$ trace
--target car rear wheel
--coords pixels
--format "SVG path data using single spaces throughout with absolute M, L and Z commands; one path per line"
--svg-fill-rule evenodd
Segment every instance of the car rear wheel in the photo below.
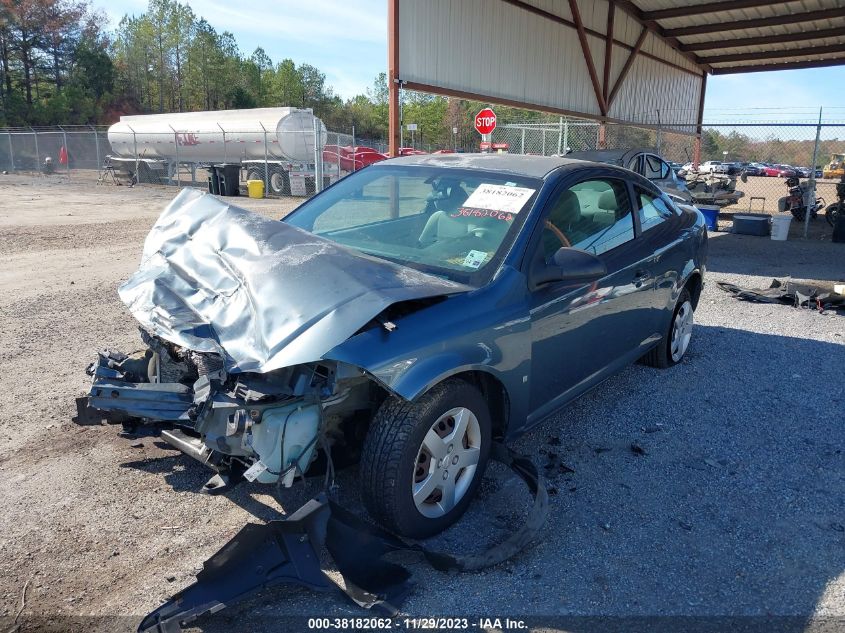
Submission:
M 371 515 L 387 529 L 411 538 L 424 538 L 440 532 L 458 520 L 467 508 L 479 485 L 488 461 L 492 439 L 490 412 L 479 390 L 462 379 L 450 379 L 436 386 L 415 402 L 411 403 L 397 397 L 389 397 L 378 410 L 365 441 L 361 462 L 362 498 Z
M 687 353 L 691 340 L 694 321 L 694 309 L 689 291 L 685 288 L 681 293 L 676 303 L 668 330 L 664 335 L 659 344 L 643 357 L 643 362 L 650 366 L 660 368 L 667 368 L 678 364 Z

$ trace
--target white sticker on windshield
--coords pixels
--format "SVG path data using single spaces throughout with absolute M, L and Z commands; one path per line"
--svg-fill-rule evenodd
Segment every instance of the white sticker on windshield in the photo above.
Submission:
M 475 269 L 478 269 L 485 261 L 487 257 L 487 253 L 482 251 L 470 250 L 463 262 L 463 266 Z
M 517 214 L 536 190 L 528 188 L 489 184 L 484 183 L 477 187 L 462 205 L 465 208 L 469 208 L 498 211 Z

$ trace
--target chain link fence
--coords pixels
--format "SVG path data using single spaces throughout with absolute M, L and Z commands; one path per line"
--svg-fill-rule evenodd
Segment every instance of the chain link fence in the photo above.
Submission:
M 8 172 L 24 172 L 61 175 L 95 184 L 128 185 L 147 184 L 208 187 L 210 191 L 229 195 L 246 193 L 247 180 L 263 180 L 265 196 L 310 196 L 353 171 L 384 158 L 385 143 L 357 139 L 353 133 L 313 130 L 245 132 L 220 126 L 220 132 L 182 132 L 171 127 L 136 132 L 130 125 L 109 139 L 107 126 L 66 126 L 46 128 L 0 128 L 0 170 Z M 226 165 L 235 167 L 234 171 L 224 169 Z M 299 160 L 292 160 L 288 154 L 294 154 Z
M 845 173 L 845 121 L 806 122 L 741 122 L 704 123 L 702 133 L 699 178 L 704 177 L 724 181 L 727 187 L 741 194 L 736 201 L 723 207 L 726 212 L 780 213 L 779 200 L 788 195 L 787 177 L 794 175 L 803 181 L 813 176 L 816 182 L 816 191 L 822 209 L 836 201 L 836 184 Z M 686 166 L 686 178 L 692 181 L 697 177 L 689 170 L 695 154 L 695 125 L 675 126 L 671 131 L 654 126 L 642 127 L 607 123 L 603 126 L 597 122 L 563 117 L 558 122 L 509 124 L 499 125 L 492 135 L 493 150 L 521 154 L 550 155 L 600 149 L 649 149 L 677 168 Z M 745 180 L 740 177 L 744 170 Z
M 353 171 L 384 158 L 388 149 L 384 140 L 363 140 L 350 133 L 329 131 L 320 139 L 311 131 L 288 132 L 294 137 L 276 138 L 275 130 L 259 135 L 221 128 L 221 133 L 183 133 L 168 127 L 153 133 L 113 135 L 111 144 L 105 126 L 64 126 L 52 128 L 0 128 L 0 170 L 12 172 L 51 172 L 82 180 L 120 184 L 150 183 L 164 185 L 212 187 L 211 164 L 237 164 L 237 191 L 245 193 L 246 180 L 262 180 L 267 196 L 310 196 Z M 845 122 L 756 122 L 742 121 L 704 124 L 701 143 L 701 169 L 732 181 L 729 185 L 742 195 L 723 210 L 778 213 L 778 201 L 789 193 L 785 178 L 796 173 L 803 180 L 815 175 L 817 194 L 826 206 L 836 201 L 835 184 L 845 173 Z M 601 125 L 595 121 L 563 117 L 551 122 L 499 124 L 492 136 L 493 150 L 521 154 L 549 155 L 588 150 L 649 148 L 672 164 L 689 166 L 695 154 L 694 125 L 669 129 L 613 124 Z M 299 162 L 280 157 L 279 143 L 298 148 Z M 479 151 L 476 139 L 453 139 L 454 144 L 469 151 Z M 731 164 L 722 169 L 711 161 Z M 746 181 L 736 177 L 745 169 Z M 315 144 L 324 146 L 322 151 L 314 151 Z

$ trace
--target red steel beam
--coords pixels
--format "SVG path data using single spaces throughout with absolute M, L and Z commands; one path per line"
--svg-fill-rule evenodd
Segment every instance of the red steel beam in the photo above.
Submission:
M 576 28 L 574 22 L 562 17 L 544 10 L 538 7 L 528 4 L 522 0 L 501 0 L 501 1 L 523 10 L 534 14 L 548 20 L 569 28 Z M 699 76 L 699 72 L 679 65 L 644 51 L 641 51 L 640 55 L 681 71 L 692 75 Z M 588 34 L 603 39 L 607 36 L 605 34 L 585 26 L 584 30 Z M 629 51 L 633 50 L 633 46 L 615 38 L 612 43 Z M 620 0 L 614 0 L 614 4 L 618 4 Z
M 702 42 L 682 44 L 682 49 L 689 52 L 729 48 L 749 46 L 756 46 L 800 41 L 817 40 L 830 37 L 845 37 L 845 26 L 812 31 L 787 33 L 765 36 L 753 36 L 726 40 L 712 39 Z
M 683 50 L 681 42 L 675 38 L 668 35 L 666 30 L 659 24 L 656 21 L 645 18 L 643 13 L 636 4 L 629 0 L 616 0 L 617 4 L 643 26 L 644 26 L 661 38 L 667 45 L 676 50 L 690 61 L 707 71 L 711 70 L 707 65 L 702 63 L 695 54 Z
M 771 51 L 761 51 L 715 55 L 702 58 L 709 63 L 719 63 L 743 61 L 766 60 L 793 57 L 834 54 L 845 52 L 845 45 L 841 44 L 825 45 L 802 48 Z
M 614 100 L 616 95 L 641 48 L 645 40 L 648 30 L 644 25 L 633 50 L 630 54 L 618 77 L 608 98 L 608 104 L 611 105 Z
M 726 10 L 732 10 L 772 5 L 772 0 L 723 0 L 718 2 L 711 2 L 702 4 L 682 6 L 659 10 L 649 11 L 645 11 L 641 14 L 644 20 L 659 20 L 680 17 L 686 17 Z
M 389 116 L 389 154 L 394 157 L 398 156 L 400 127 L 399 116 L 399 61 L 398 22 L 399 0 L 388 0 L 388 74 L 387 78 L 388 86 Z
M 602 89 L 602 94 L 606 102 L 608 101 L 608 94 L 609 88 L 613 45 L 614 27 L 614 21 L 615 5 L 613 0 L 608 0 L 607 26 L 605 44 L 605 52 L 604 67 Z
M 771 71 L 797 69 L 806 69 L 845 65 L 845 57 L 827 59 L 778 63 L 742 66 L 715 67 L 711 74 L 718 75 Z
M 819 21 L 845 17 L 845 7 L 837 7 L 828 9 L 773 16 L 762 18 L 757 18 L 726 22 L 696 25 L 664 30 L 664 35 L 669 38 L 691 35 L 696 35 L 730 31 L 800 23 L 802 22 Z
M 591 52 L 587 40 L 586 35 L 576 0 L 569 0 L 569 4 L 576 27 L 582 51 L 587 67 L 597 102 L 602 115 L 607 115 L 608 108 L 601 89 Z

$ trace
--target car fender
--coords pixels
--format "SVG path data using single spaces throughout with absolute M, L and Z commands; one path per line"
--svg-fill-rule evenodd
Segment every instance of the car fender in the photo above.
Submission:
M 391 393 L 409 401 L 414 401 L 435 385 L 457 374 L 473 371 L 486 372 L 504 386 L 510 403 L 508 418 L 518 423 L 527 416 L 531 342 L 530 319 L 524 297 L 524 280 L 515 270 L 506 273 L 512 283 L 494 284 L 495 288 L 482 289 L 466 295 L 459 295 L 397 320 L 392 332 L 379 328 L 371 328 L 354 336 L 325 355 L 325 359 L 340 361 L 360 368 Z

